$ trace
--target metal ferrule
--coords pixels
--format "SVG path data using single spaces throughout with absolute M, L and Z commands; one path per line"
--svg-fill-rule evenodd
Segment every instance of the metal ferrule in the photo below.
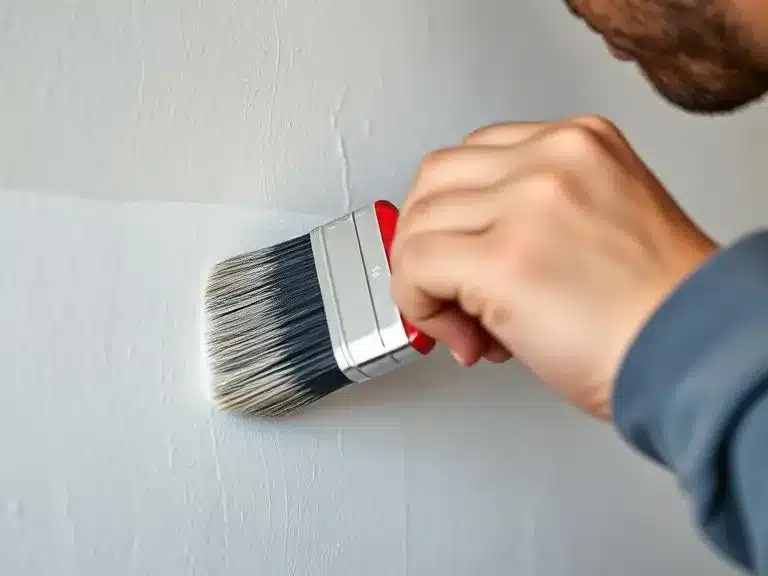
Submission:
M 398 310 L 390 294 L 390 271 L 373 205 L 341 217 L 313 230 L 310 234 L 312 248 L 334 354 L 339 368 L 352 382 L 362 382 L 389 373 L 420 355 L 411 347 Z

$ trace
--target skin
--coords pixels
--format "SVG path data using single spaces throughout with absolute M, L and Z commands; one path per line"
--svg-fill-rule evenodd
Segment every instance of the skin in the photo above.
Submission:
M 566 0 L 566 5 L 574 15 L 603 37 L 609 49 L 619 58 L 634 61 L 659 94 L 671 103 L 687 111 L 702 113 L 716 113 L 729 112 L 756 100 L 768 90 L 768 4 L 763 0 Z
M 460 363 L 469 367 L 483 358 L 501 363 L 513 356 L 572 403 L 598 418 L 610 419 L 612 391 L 624 357 L 640 329 L 668 295 L 720 248 L 687 216 L 610 120 L 598 117 L 576 117 L 544 122 L 508 123 L 475 130 L 457 146 L 433 152 L 424 160 L 403 206 L 392 251 L 392 295 L 406 318 L 449 348 Z M 695 113 L 721 113 L 738 109 L 760 98 L 768 89 L 768 0 L 569 0 L 570 11 L 603 36 L 614 55 L 635 62 L 657 91 L 675 106 Z

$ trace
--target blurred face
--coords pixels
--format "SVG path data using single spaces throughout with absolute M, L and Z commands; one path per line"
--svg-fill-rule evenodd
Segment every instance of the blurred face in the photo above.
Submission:
M 768 44 L 768 38 L 759 38 L 760 19 L 764 25 L 768 9 L 768 0 L 565 0 L 572 12 L 587 23 L 590 28 L 602 35 L 610 51 L 618 58 L 634 61 L 659 93 L 673 104 L 692 112 L 712 113 L 731 111 L 761 97 L 768 89 L 768 63 L 761 50 L 761 44 Z

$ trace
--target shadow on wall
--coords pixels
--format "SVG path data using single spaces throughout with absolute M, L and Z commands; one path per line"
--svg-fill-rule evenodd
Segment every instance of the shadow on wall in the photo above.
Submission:
M 485 407 L 498 409 L 506 402 L 559 410 L 559 399 L 543 388 L 538 381 L 514 361 L 502 366 L 483 364 L 467 369 L 460 367 L 443 348 L 437 348 L 430 356 L 406 366 L 391 374 L 360 384 L 352 384 L 290 416 L 272 420 L 279 427 L 311 427 L 325 424 L 336 426 L 340 422 L 355 422 L 355 414 L 362 414 L 367 420 L 373 414 L 399 415 L 409 411 L 429 410 L 437 406 L 455 406 L 468 410 Z M 246 416 L 236 416 L 245 420 L 251 420 Z

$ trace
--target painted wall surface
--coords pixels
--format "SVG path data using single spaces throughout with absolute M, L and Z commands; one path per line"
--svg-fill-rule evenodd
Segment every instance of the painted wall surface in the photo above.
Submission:
M 0 574 L 257 574 L 294 575 L 509 574 L 730 574 L 730 570 L 706 549 L 690 526 L 687 508 L 670 478 L 630 452 L 609 427 L 589 421 L 551 396 L 516 365 L 461 370 L 441 354 L 382 380 L 344 390 L 299 417 L 273 424 L 212 413 L 199 390 L 199 292 L 205 267 L 234 251 L 269 244 L 376 197 L 401 200 L 422 155 L 487 122 L 599 112 L 615 120 L 688 210 L 722 241 L 768 219 L 768 165 L 763 161 L 768 114 L 763 106 L 726 119 L 689 118 L 658 100 L 631 66 L 611 62 L 600 44 L 556 2 L 497 0 L 220 0 L 212 3 L 192 0 L 6 0 L 0 4 L 0 189 L 0 457 Z
M 3 395 L 0 411 L 0 569 L 3 574 L 271 574 L 332 575 L 471 574 L 724 574 L 687 528 L 685 511 L 668 480 L 628 453 L 606 426 L 593 423 L 551 398 L 532 380 L 514 367 L 461 370 L 441 355 L 378 381 L 345 389 L 297 417 L 276 423 L 213 413 L 200 391 L 200 297 L 204 271 L 223 257 L 308 230 L 317 217 L 247 212 L 197 204 L 127 204 L 2 192 L 0 196 L 0 291 L 0 367 Z

